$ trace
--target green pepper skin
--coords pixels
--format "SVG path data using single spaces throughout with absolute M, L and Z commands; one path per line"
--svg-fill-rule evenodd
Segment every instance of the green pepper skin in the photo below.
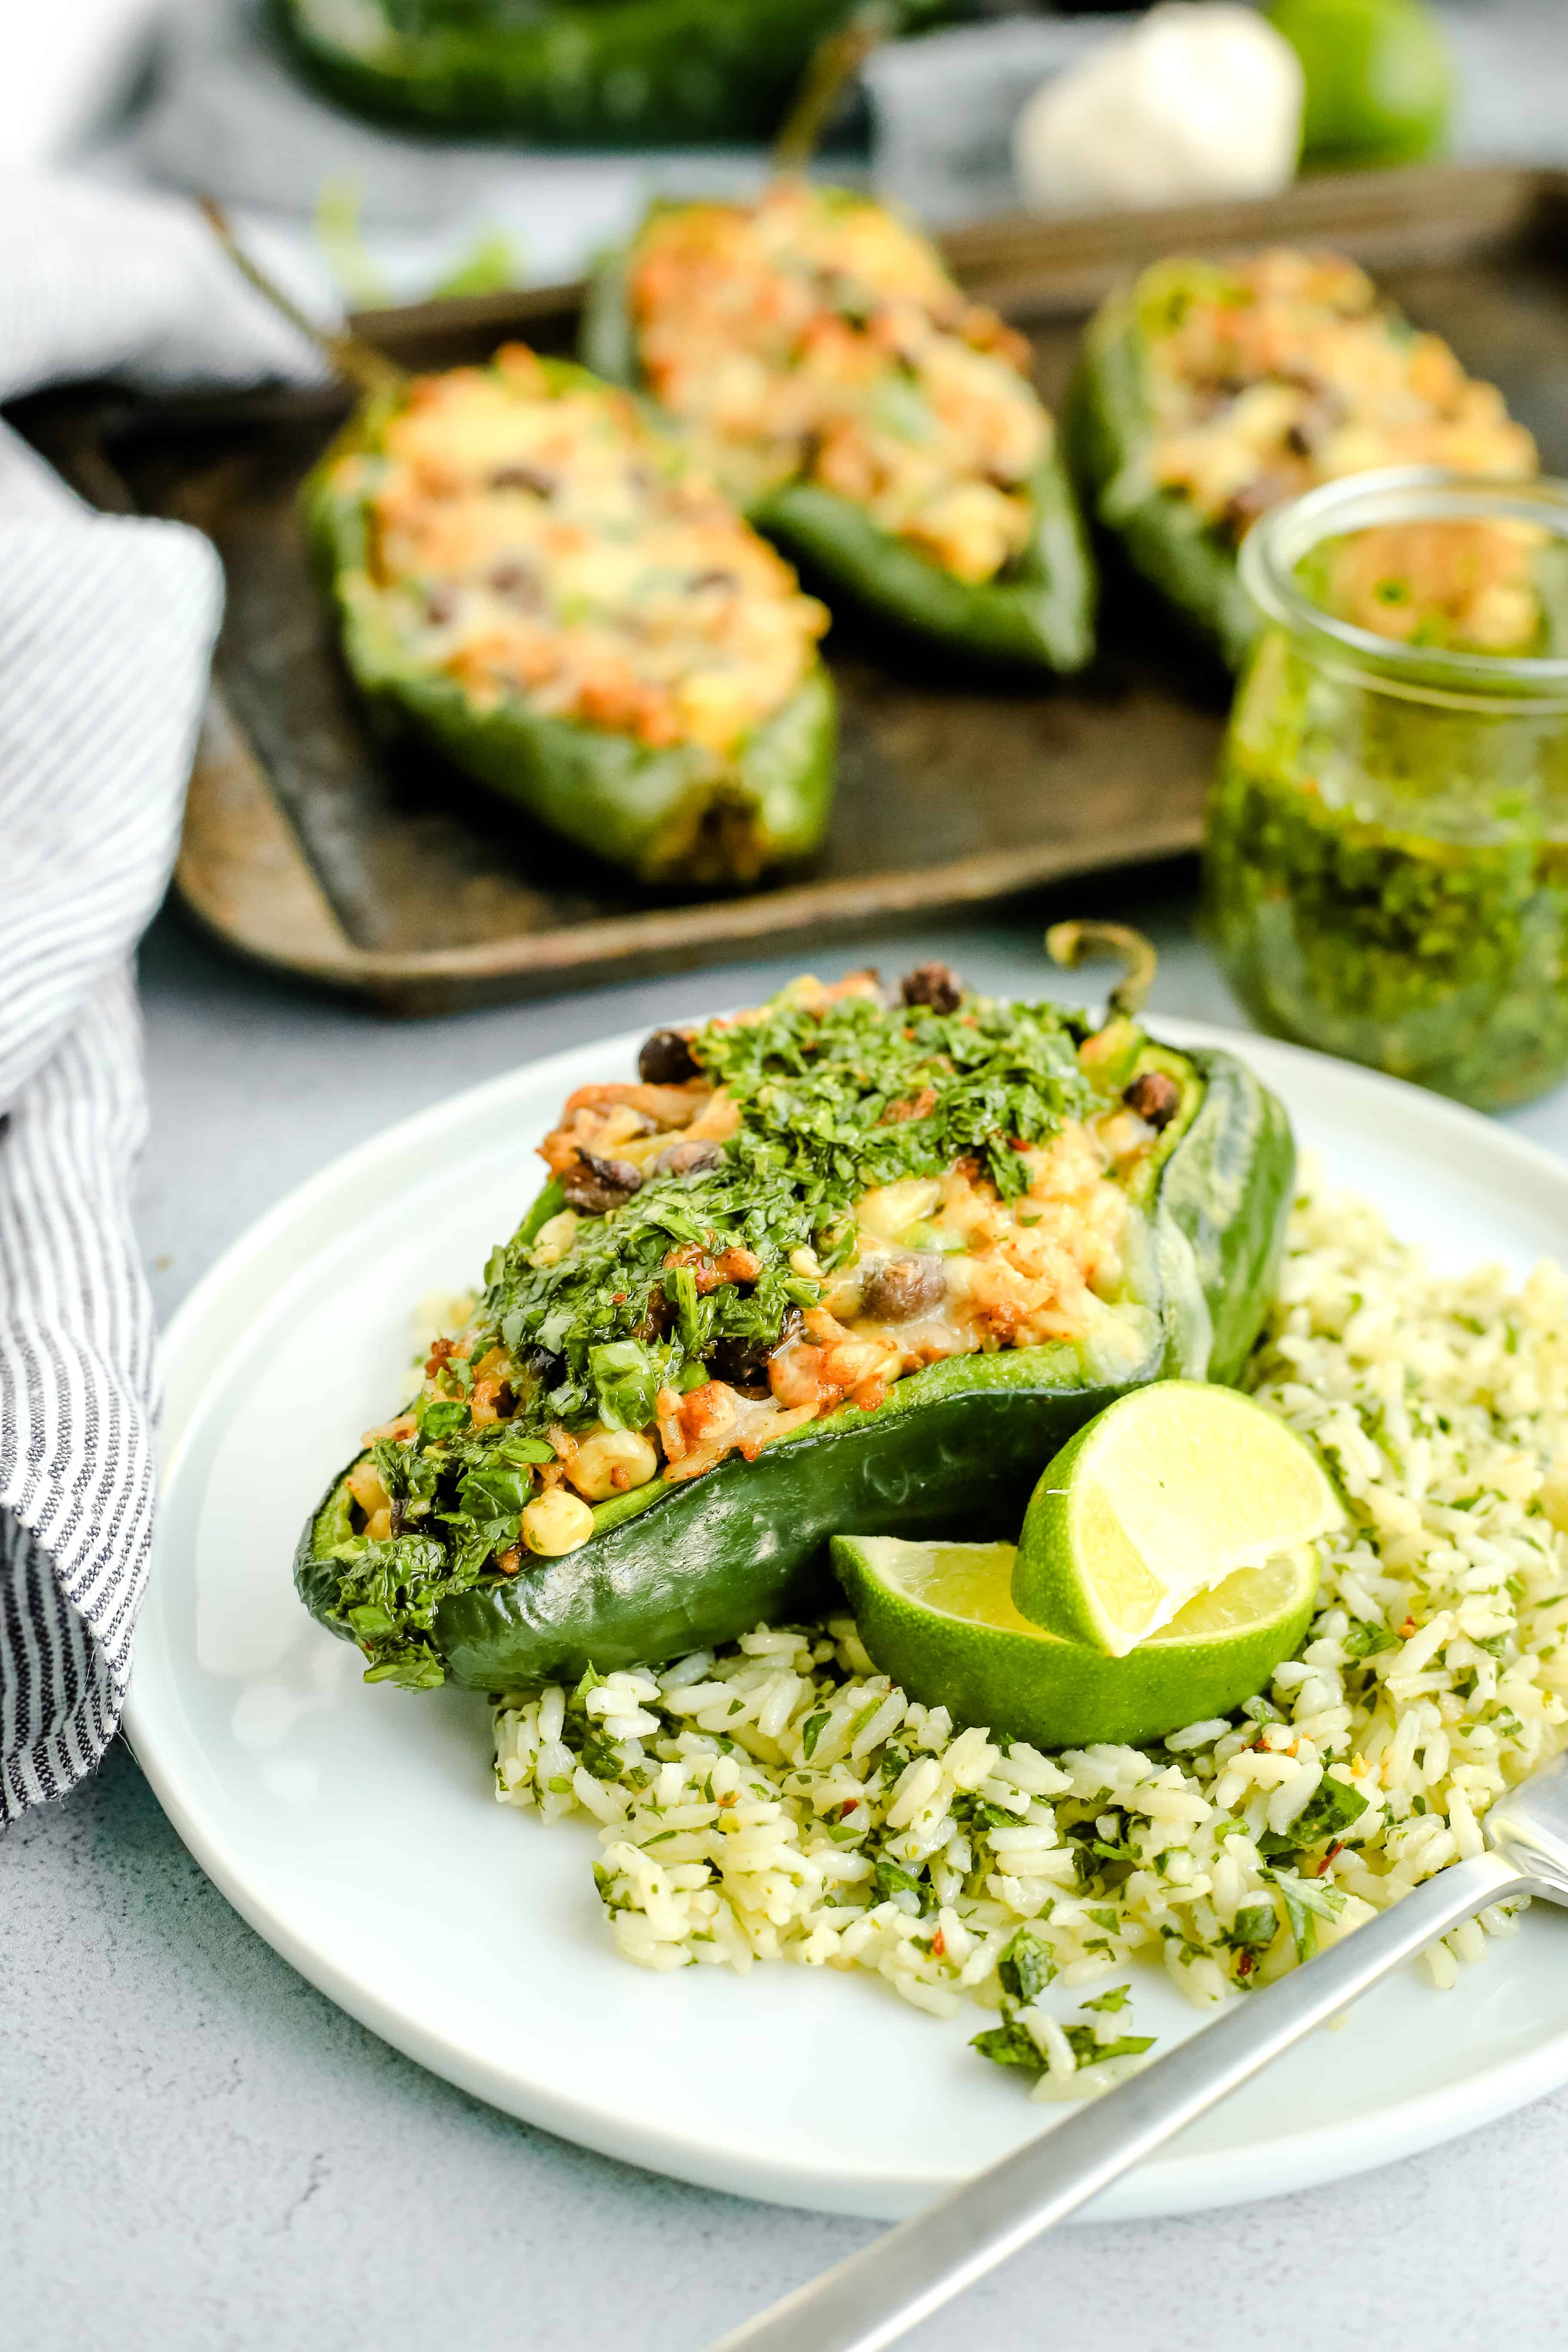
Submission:
M 1154 1328 L 1131 1381 L 1086 1382 L 1071 1349 L 1040 1349 L 950 1360 L 900 1381 L 873 1413 L 847 1407 L 766 1448 L 751 1465 L 733 1454 L 694 1480 L 637 1490 L 647 1505 L 604 1525 L 616 1505 L 599 1507 L 600 1531 L 582 1549 L 449 1597 L 439 1605 L 433 1632 L 453 1682 L 489 1690 L 658 1660 L 733 1637 L 761 1622 L 794 1622 L 820 1611 L 834 1593 L 825 1547 L 834 1532 L 879 1532 L 910 1537 L 1015 1535 L 1042 1465 L 1082 1422 L 1135 1382 L 1159 1375 L 1164 1336 Z M 329 1622 L 336 1564 L 316 1558 L 311 1522 L 296 1559 L 296 1585 L 306 1604 Z
M 1060 459 L 1053 451 L 1030 481 L 1035 520 L 1029 545 L 1003 575 L 988 583 L 966 583 L 872 520 L 862 508 L 819 485 L 787 483 L 748 509 L 748 519 L 817 577 L 887 621 L 975 658 L 1071 673 L 1082 667 L 1093 655 L 1094 572 L 1079 510 Z
M 748 520 L 801 563 L 836 605 L 841 593 L 886 622 L 969 658 L 1067 673 L 1081 669 L 1093 656 L 1096 578 L 1092 554 L 1063 457 L 1055 442 L 1029 484 L 1035 521 L 1027 547 L 992 582 L 967 583 L 879 524 L 859 505 L 816 484 L 791 481 L 766 491 L 744 508 Z M 626 296 L 626 253 L 607 256 L 593 275 L 584 313 L 579 352 L 593 372 L 638 392 L 646 392 Z
M 272 0 L 271 17 L 289 51 L 315 84 L 344 106 L 376 119 L 440 131 L 515 133 L 544 142 L 635 146 L 721 140 L 764 140 L 776 129 L 819 40 L 850 15 L 849 0 L 574 0 L 529 7 L 490 0 L 354 0 L 353 44 L 342 28 L 351 12 L 313 0 Z M 949 14 L 945 0 L 906 0 L 898 12 L 900 30 L 921 29 Z
M 1161 593 L 1202 644 L 1232 670 L 1239 668 L 1258 627 L 1258 617 L 1240 582 L 1234 552 L 1184 496 L 1156 487 L 1148 469 L 1154 425 L 1147 383 L 1146 347 L 1135 285 L 1108 298 L 1089 327 L 1065 404 L 1062 422 L 1065 455 L 1086 511 L 1121 547 L 1132 569 Z
M 1202 1103 L 1163 1170 L 1159 1185 L 1159 1209 L 1190 1245 L 1200 1291 L 1209 1312 L 1210 1332 L 1204 1378 L 1227 1385 L 1238 1381 L 1274 1294 L 1286 1244 L 1288 1217 L 1294 1192 L 1297 1151 L 1285 1107 L 1244 1064 L 1224 1052 L 1194 1049 L 1187 1056 L 1205 1084 Z
M 791 698 L 725 761 L 690 744 L 653 750 L 628 735 L 535 712 L 519 697 L 479 710 L 457 681 L 418 667 L 367 586 L 368 528 L 363 502 L 333 483 L 332 467 L 348 454 L 376 455 L 396 399 L 379 395 L 366 400 L 302 487 L 303 509 L 315 559 L 336 608 L 346 664 L 376 723 L 386 732 L 410 732 L 491 789 L 520 804 L 552 830 L 650 886 L 731 887 L 752 883 L 770 868 L 804 858 L 820 845 L 832 811 L 838 721 L 834 689 L 823 664 L 816 660 Z M 587 380 L 573 362 L 545 359 L 541 363 L 554 384 Z
M 1108 1370 L 1065 1344 L 947 1359 L 900 1381 L 874 1411 L 847 1406 L 778 1440 L 750 1464 L 733 1454 L 689 1482 L 658 1482 L 597 1507 L 595 1535 L 577 1551 L 484 1580 L 438 1603 L 432 1634 L 450 1680 L 489 1690 L 658 1660 L 734 1637 L 762 1621 L 795 1621 L 819 1610 L 834 1594 L 825 1548 L 833 1533 L 885 1533 L 910 1538 L 1014 1536 L 1043 1464 L 1079 1426 L 1128 1389 L 1163 1376 L 1237 1375 L 1262 1324 L 1281 1249 L 1294 1181 L 1295 1150 L 1285 1111 L 1244 1066 L 1218 1052 L 1178 1055 L 1156 1047 L 1151 1058 L 1186 1082 L 1189 1104 L 1144 1201 L 1149 1245 L 1137 1286 L 1147 1310 L 1137 1357 Z M 326 1553 L 342 1533 L 341 1479 L 306 1526 L 295 1561 L 296 1585 L 308 1608 L 336 1633 L 353 1638 L 334 1610 L 340 1569 Z

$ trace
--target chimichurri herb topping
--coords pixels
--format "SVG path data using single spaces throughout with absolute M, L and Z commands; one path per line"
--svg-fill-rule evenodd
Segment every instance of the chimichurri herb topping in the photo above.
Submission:
M 606 1217 L 583 1221 L 569 1257 L 540 1267 L 519 1237 L 491 1255 L 482 1319 L 525 1370 L 531 1391 L 511 1427 L 602 1418 L 612 1427 L 647 1425 L 658 1387 L 695 1382 L 720 1339 L 776 1344 L 790 1311 L 816 1305 L 821 1284 L 791 1269 L 792 1253 L 811 1247 L 827 1272 L 854 1247 L 847 1212 L 869 1189 L 910 1177 L 936 1174 L 972 1156 L 1005 1199 L 1025 1192 L 1028 1174 L 1014 1142 L 1044 1142 L 1093 1099 L 1075 1051 L 1088 1025 L 1055 1007 L 1005 1004 L 972 996 L 948 1015 L 923 1007 L 888 1009 L 868 996 L 847 997 L 816 1008 L 784 995 L 755 1022 L 713 1023 L 689 1041 L 701 1072 L 726 1088 L 741 1117 L 718 1167 L 692 1177 L 657 1177 Z M 757 1272 L 709 1285 L 707 1271 L 731 1252 L 750 1254 Z
M 853 994 L 829 999 L 788 990 L 752 1017 L 712 1022 L 688 1040 L 700 1076 L 725 1090 L 740 1117 L 716 1163 L 693 1174 L 652 1174 L 607 1214 L 581 1216 L 563 1254 L 537 1247 L 531 1219 L 490 1255 L 484 1295 L 460 1353 L 448 1339 L 435 1344 L 421 1396 L 371 1444 L 367 1459 L 388 1498 L 387 1531 L 357 1531 L 344 1495 L 326 1548 L 342 1565 L 341 1612 L 371 1659 L 371 1675 L 419 1686 L 443 1678 L 427 1640 L 437 1604 L 489 1571 L 521 1566 L 521 1517 L 541 1466 L 585 1430 L 646 1431 L 655 1421 L 661 1391 L 688 1394 L 712 1380 L 718 1351 L 752 1349 L 761 1360 L 822 1297 L 822 1278 L 797 1270 L 804 1251 L 826 1276 L 856 1253 L 853 1207 L 871 1189 L 972 1163 L 1005 1201 L 1021 1197 L 1030 1179 L 1020 1148 L 1044 1143 L 1102 1100 L 1077 1058 L 1091 1024 L 1072 1012 L 962 995 L 952 1011 Z

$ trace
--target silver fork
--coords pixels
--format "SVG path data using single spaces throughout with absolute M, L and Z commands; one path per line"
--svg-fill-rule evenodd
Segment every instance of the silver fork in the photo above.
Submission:
M 879 2352 L 1215 2106 L 1314 2028 L 1335 2016 L 1397 1966 L 1486 1906 L 1527 1894 L 1568 1906 L 1568 1756 L 1546 1767 L 1496 1802 L 1484 1821 L 1489 1851 L 1455 1864 L 1286 1977 L 1240 2001 L 1170 2053 L 723 2338 L 710 2352 Z

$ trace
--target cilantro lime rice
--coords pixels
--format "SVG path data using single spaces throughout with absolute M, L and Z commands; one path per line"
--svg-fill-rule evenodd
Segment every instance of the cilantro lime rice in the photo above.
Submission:
M 1479 1822 L 1495 1798 L 1568 1742 L 1568 1279 L 1545 1263 L 1516 1291 L 1495 1266 L 1458 1277 L 1434 1273 L 1363 1203 L 1309 1184 L 1298 1202 L 1278 1297 L 1247 1381 L 1260 1402 L 1318 1443 L 1349 1504 L 1350 1526 L 1327 1546 L 1319 1610 L 1303 1647 L 1233 1719 L 1197 1723 L 1158 1744 L 1042 1754 L 911 1703 L 871 1665 L 848 1619 L 754 1633 L 669 1665 L 507 1696 L 495 1713 L 497 1796 L 551 1820 L 579 1811 L 598 1825 L 596 1882 L 611 1934 L 624 1957 L 656 1969 L 776 1960 L 874 1970 L 912 2004 L 942 2017 L 976 2002 L 977 2048 L 1053 2098 L 1107 2088 L 1152 2048 L 1134 2018 L 1139 1978 L 1158 1965 L 1200 2007 L 1268 1980 L 1481 1843 Z M 1440 1987 L 1515 1923 L 1507 1905 L 1456 1929 L 1424 1959 Z

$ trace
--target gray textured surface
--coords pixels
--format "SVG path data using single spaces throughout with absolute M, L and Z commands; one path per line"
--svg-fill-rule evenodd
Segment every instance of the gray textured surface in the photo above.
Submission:
M 126 1753 L 118 1748 L 96 1781 L 0 1844 L 0 2340 L 35 2352 L 107 2335 L 123 2352 L 375 2346 L 391 2352 L 450 2342 L 525 2345 L 543 2352 L 693 2352 L 757 2306 L 866 2240 L 871 2225 L 754 2206 L 635 2172 L 503 2118 L 388 2050 L 301 1980 L 238 1920 L 185 1853 Z M 1245 2352 L 1276 2333 L 1343 2352 L 1439 2352 L 1479 2341 L 1563 2344 L 1568 2266 L 1558 2214 L 1568 2189 L 1568 2093 L 1443 2149 L 1339 2187 L 1207 2216 L 1059 2233 L 910 2340 L 925 2352 L 999 2352 L 1088 2344 L 1104 2352 Z M 624 1026 L 749 997 L 783 970 L 760 965 L 419 1026 L 394 1026 L 240 971 L 165 918 L 148 942 L 143 969 L 156 1123 L 142 1178 L 142 1228 L 165 1313 L 250 1218 L 338 1151 L 402 1114 L 522 1060 Z M 1227 1017 L 1225 993 L 1190 934 L 1185 902 L 1124 887 L 1105 892 L 1103 910 L 1143 919 L 1165 949 L 1156 1006 L 1199 1017 Z M 943 951 L 982 982 L 1036 951 L 1039 923 L 881 940 L 868 951 L 889 971 Z M 1514 1122 L 1568 1150 L 1568 1096 Z

